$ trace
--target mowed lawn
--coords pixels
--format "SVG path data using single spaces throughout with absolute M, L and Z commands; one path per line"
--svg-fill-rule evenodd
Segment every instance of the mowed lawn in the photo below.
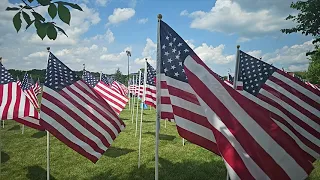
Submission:
M 120 134 L 112 145 L 96 164 L 93 163 L 71 149 L 51 135 L 50 141 L 50 173 L 51 179 L 71 180 L 86 179 L 98 180 L 113 179 L 117 180 L 126 179 L 154 179 L 155 126 L 155 110 L 144 110 L 142 137 L 142 151 L 141 166 L 138 170 L 138 144 L 139 130 L 136 138 L 135 135 L 135 123 L 132 123 L 129 109 L 125 109 L 120 116 L 126 125 L 126 129 Z M 178 134 L 174 123 L 167 122 L 167 127 L 165 128 L 165 122 L 161 121 L 159 156 L 159 179 L 171 180 L 178 179 L 190 179 L 194 180 L 215 179 L 226 179 L 226 170 L 221 158 L 206 150 L 188 142 L 182 147 L 182 139 Z M 21 134 L 21 125 L 10 120 L 5 122 L 5 128 L 1 128 L 1 171 L 0 180 L 30 179 L 33 180 L 42 179 L 46 179 L 46 132 L 42 132 L 26 127 L 24 134 Z M 315 169 L 312 173 L 309 179 L 320 179 L 320 164 L 318 160 L 315 164 Z M 140 121 L 140 113 L 137 120 Z

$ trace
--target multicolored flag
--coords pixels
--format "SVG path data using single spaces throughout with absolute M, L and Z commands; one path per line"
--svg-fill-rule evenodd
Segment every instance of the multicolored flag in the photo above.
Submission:
M 78 77 L 75 72 L 70 69 L 51 53 L 49 53 L 48 66 L 47 64 L 46 75 L 43 90 L 41 109 L 41 125 L 58 139 L 74 150 L 95 163 L 111 145 L 114 140 L 124 128 L 125 124 L 119 118 L 110 106 L 93 88 Z

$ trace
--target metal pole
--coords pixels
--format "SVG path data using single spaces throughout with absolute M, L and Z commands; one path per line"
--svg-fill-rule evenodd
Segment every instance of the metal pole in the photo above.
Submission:
M 183 143 L 183 147 L 185 144 L 185 139 L 183 137 L 183 142 L 182 140 Z
M 129 89 L 129 57 L 131 56 L 131 52 L 127 50 L 126 52 L 128 57 L 128 68 L 127 66 L 128 74 L 127 83 L 128 91 Z M 130 99 L 130 91 L 129 91 L 128 95 L 129 101 Z M 130 108 L 130 101 L 129 102 L 129 110 Z
M 2 120 L 2 127 L 5 128 L 4 126 L 5 126 L 4 120 Z
M 239 51 L 240 45 L 237 45 L 236 62 L 235 73 L 233 83 L 234 89 L 237 89 L 238 73 L 239 73 L 240 57 L 240 53 Z
M 165 120 L 165 127 L 166 129 L 166 124 L 167 120 Z
M 140 168 L 141 151 L 142 132 L 142 128 L 143 116 L 143 112 L 144 108 L 142 105 L 141 112 L 140 128 L 139 139 L 139 148 L 138 163 L 138 168 Z M 146 73 L 147 65 L 147 58 L 145 58 L 145 65 L 144 80 L 143 88 L 142 103 L 144 103 L 145 99 L 146 86 L 147 72 Z
M 22 134 L 24 134 L 24 128 L 25 126 L 23 124 L 21 130 L 22 130 Z
M 155 135 L 156 133 L 155 148 L 155 180 L 158 180 L 159 178 L 159 157 L 158 153 L 159 143 L 159 139 L 160 121 L 160 114 L 161 110 L 160 108 L 161 100 L 160 81 L 161 76 L 160 75 L 161 58 L 161 54 L 160 35 L 160 25 L 162 17 L 162 15 L 160 14 L 158 14 L 158 18 L 157 39 L 157 58 L 156 77 L 156 91 L 157 95 L 156 104 L 156 130 Z
M 137 122 L 138 124 L 138 116 L 139 108 L 138 108 L 140 104 L 139 103 L 140 90 L 140 86 L 141 82 L 140 84 L 141 80 L 141 72 L 139 69 L 139 77 L 138 84 L 139 82 L 137 97 L 138 95 L 136 110 L 136 123 L 135 138 L 137 136 L 138 126 Z
M 48 130 L 47 133 L 47 180 L 50 180 L 50 134 Z

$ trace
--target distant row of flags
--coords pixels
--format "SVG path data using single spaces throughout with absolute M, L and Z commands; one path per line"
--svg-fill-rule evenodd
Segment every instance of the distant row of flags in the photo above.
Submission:
M 128 87 L 101 74 L 99 79 L 93 76 L 91 72 L 84 69 L 82 79 L 50 52 L 49 56 L 40 110 L 41 120 L 32 95 L 36 89 L 28 84 L 19 86 L 5 68 L 1 65 L 1 119 L 16 119 L 24 124 L 33 123 L 33 127 L 39 129 L 45 129 L 76 151 L 95 163 L 123 129 L 125 125 L 118 115 L 123 110 L 131 95 L 139 97 L 143 103 L 151 106 L 157 109 L 157 117 L 175 122 L 180 136 L 222 157 L 228 172 L 230 179 L 304 179 L 310 174 L 313 168 L 312 162 L 319 158 L 320 152 L 320 91 L 283 71 L 238 49 L 237 54 L 237 65 L 234 78 L 230 74 L 226 80 L 211 70 L 173 29 L 163 21 L 159 20 L 159 35 L 157 65 L 159 75 L 154 68 L 146 61 L 145 72 L 140 72 L 128 80 Z M 156 178 L 158 163 L 158 152 L 156 147 Z M 139 158 L 140 156 L 140 141 L 139 143 Z

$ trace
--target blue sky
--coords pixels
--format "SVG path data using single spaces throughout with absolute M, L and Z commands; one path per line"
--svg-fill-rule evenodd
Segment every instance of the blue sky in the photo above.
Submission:
M 112 73 L 119 67 L 122 72 L 126 73 L 127 61 L 125 50 L 129 50 L 133 53 L 130 62 L 130 71 L 135 72 L 143 66 L 143 59 L 147 57 L 151 63 L 155 64 L 157 28 L 157 14 L 161 12 L 164 21 L 174 29 L 214 71 L 225 76 L 229 71 L 234 72 L 236 47 L 239 43 L 242 50 L 273 64 L 280 68 L 284 67 L 288 71 L 307 70 L 308 62 L 305 52 L 312 49 L 311 38 L 298 34 L 285 35 L 279 29 L 294 26 L 292 22 L 283 20 L 287 15 L 297 13 L 289 8 L 291 0 L 274 1 L 262 0 L 258 1 L 252 0 L 202 0 L 198 1 L 184 0 L 116 0 L 73 0 L 83 8 L 84 12 L 72 10 L 71 27 L 67 26 L 58 19 L 54 20 L 65 29 L 70 38 L 59 36 L 56 41 L 42 40 L 35 35 L 34 29 L 30 29 L 16 33 L 11 22 L 13 15 L 9 12 L 0 12 L 1 35 L 0 40 L 0 53 L 4 59 L 5 67 L 25 70 L 34 69 L 44 69 L 46 65 L 47 54 L 45 47 L 50 46 L 53 53 L 74 70 L 80 70 L 84 62 L 90 71 L 102 71 L 106 73 Z M 0 6 L 1 10 L 21 1 L 1 0 Z M 38 11 L 44 15 L 48 12 L 46 8 L 42 8 Z

